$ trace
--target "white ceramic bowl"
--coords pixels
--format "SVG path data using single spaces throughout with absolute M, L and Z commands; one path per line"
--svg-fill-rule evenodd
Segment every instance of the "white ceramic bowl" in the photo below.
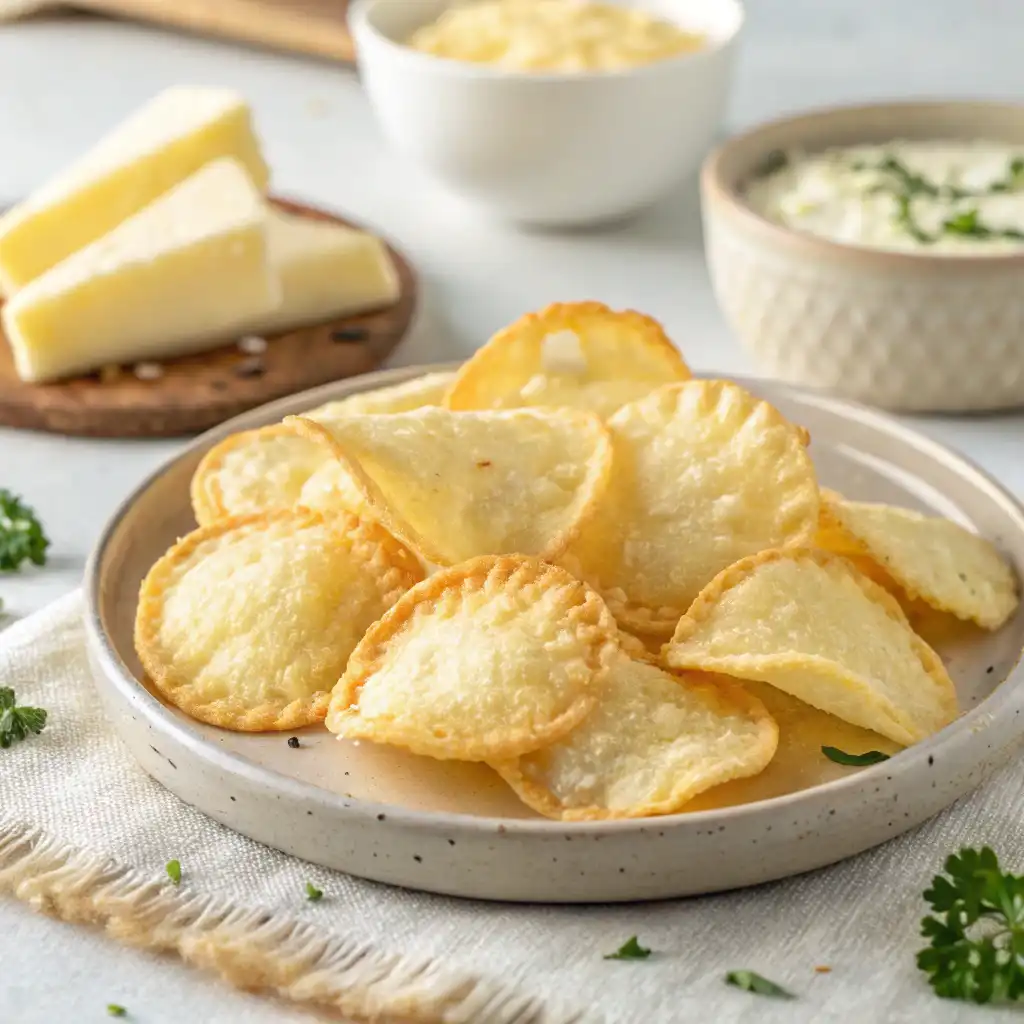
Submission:
M 392 145 L 451 191 L 503 219 L 542 225 L 577 225 L 618 218 L 651 203 L 697 166 L 711 145 L 725 109 L 732 77 L 736 40 L 744 19 L 739 0 L 648 0 L 635 4 L 708 36 L 710 44 L 703 50 L 623 72 L 568 74 L 521 73 L 433 57 L 402 45 L 417 28 L 434 20 L 452 0 L 360 0 L 349 14 L 360 71 L 374 111 Z
M 885 251 L 835 242 L 779 226 L 756 213 L 744 202 L 743 189 L 774 151 L 796 149 L 813 152 L 832 146 L 903 139 L 996 139 L 1024 145 L 1024 106 L 979 101 L 885 104 L 827 110 L 764 125 L 730 140 L 708 158 L 701 177 L 706 254 L 716 297 L 729 324 L 767 375 L 895 410 L 947 412 L 987 411 L 1024 405 L 1024 254 L 957 256 Z

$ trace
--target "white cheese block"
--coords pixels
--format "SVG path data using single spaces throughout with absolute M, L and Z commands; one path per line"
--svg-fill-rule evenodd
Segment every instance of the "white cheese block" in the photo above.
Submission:
M 286 214 L 272 209 L 269 213 L 269 238 L 271 261 L 281 286 L 282 302 L 277 310 L 252 322 L 248 327 L 250 333 L 275 333 L 303 324 L 366 311 L 393 303 L 398 298 L 400 287 L 397 271 L 384 243 L 372 235 L 329 222 L 315 221 Z
M 222 159 L 212 163 L 94 243 L 65 260 L 17 293 L 2 309 L 3 326 L 13 350 L 17 372 L 25 381 L 46 381 L 107 365 L 178 355 L 211 347 L 211 341 L 235 334 L 243 324 L 278 307 L 281 293 L 268 258 L 266 203 L 243 167 L 234 160 Z
M 54 265 L 101 236 L 214 159 L 227 156 L 240 161 L 258 187 L 265 188 L 269 176 L 253 131 L 249 108 L 239 94 L 223 89 L 174 87 L 158 95 L 64 171 L 0 218 L 0 292 L 9 296 Z

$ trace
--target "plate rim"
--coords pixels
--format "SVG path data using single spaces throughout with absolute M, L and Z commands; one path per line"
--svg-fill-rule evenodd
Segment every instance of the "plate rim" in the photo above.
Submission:
M 992 693 L 941 731 L 885 760 L 842 778 L 766 799 L 720 808 L 651 817 L 572 822 L 543 818 L 508 818 L 439 811 L 426 811 L 345 796 L 287 776 L 210 742 L 197 728 L 179 718 L 143 685 L 120 658 L 104 626 L 100 609 L 101 567 L 108 544 L 138 498 L 173 465 L 234 432 L 253 427 L 249 420 L 262 420 L 299 403 L 317 404 L 432 373 L 453 372 L 463 364 L 458 361 L 394 367 L 336 381 L 260 405 L 205 431 L 147 473 L 118 504 L 105 523 L 86 561 L 83 587 L 85 606 L 83 617 L 87 641 L 102 666 L 106 683 L 115 687 L 152 728 L 169 733 L 197 759 L 230 775 L 242 776 L 249 784 L 296 799 L 320 804 L 339 815 L 370 823 L 384 813 L 393 825 L 428 832 L 440 829 L 487 834 L 498 832 L 524 837 L 562 834 L 595 837 L 685 829 L 701 830 L 785 811 L 815 798 L 841 800 L 847 790 L 856 791 L 884 770 L 888 775 L 909 774 L 932 762 L 938 752 L 949 753 L 966 744 L 990 719 L 1024 713 L 1024 646 L 1018 651 L 1013 666 Z M 730 374 L 727 379 L 752 390 L 765 386 L 780 395 L 807 401 L 888 433 L 956 471 L 1006 510 L 1024 536 L 1024 502 L 968 457 L 883 413 L 856 402 L 776 380 Z M 1023 720 L 1006 747 L 1024 738 Z M 1023 566 L 1014 565 L 1019 580 L 1024 580 Z M 715 374 L 696 373 L 695 377 L 715 379 Z

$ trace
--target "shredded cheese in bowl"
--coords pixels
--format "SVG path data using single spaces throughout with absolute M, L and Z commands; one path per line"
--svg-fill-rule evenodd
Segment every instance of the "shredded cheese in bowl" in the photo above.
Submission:
M 613 71 L 645 65 L 701 49 L 707 43 L 704 37 L 641 10 L 587 0 L 478 0 L 448 8 L 436 21 L 419 29 L 408 42 L 412 48 L 438 57 L 526 72 L 574 72 Z

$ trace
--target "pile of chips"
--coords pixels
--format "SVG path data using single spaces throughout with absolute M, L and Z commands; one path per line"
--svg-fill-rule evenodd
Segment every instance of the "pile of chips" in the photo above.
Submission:
M 274 425 L 234 435 L 207 452 L 192 481 L 192 504 L 200 527 L 169 550 L 142 583 L 135 644 L 155 690 L 192 717 L 225 728 L 252 732 L 322 724 L 340 737 L 399 747 L 427 757 L 486 762 L 534 809 L 553 818 L 584 820 L 672 813 L 715 785 L 760 774 L 776 754 L 779 726 L 755 691 L 781 693 L 901 745 L 913 744 L 949 724 L 958 714 L 955 689 L 939 656 L 914 631 L 904 609 L 918 602 L 987 630 L 999 629 L 1018 607 L 1017 580 L 993 545 L 951 522 L 896 508 L 855 502 L 819 487 L 804 430 L 732 381 L 696 379 L 655 320 L 584 302 L 556 305 L 505 328 L 460 369 L 334 402 Z

